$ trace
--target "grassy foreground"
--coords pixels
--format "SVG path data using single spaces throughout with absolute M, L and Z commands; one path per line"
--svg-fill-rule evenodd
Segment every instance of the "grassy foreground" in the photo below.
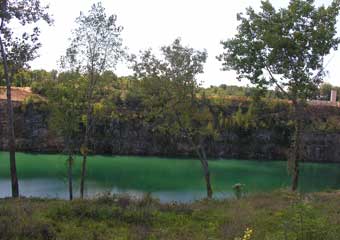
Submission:
M 60 200 L 26 199 L 12 200 L 8 199 L 0 200 L 0 240 L 15 239 L 35 239 L 82 240 L 91 239 L 95 240 L 122 239 L 235 239 L 248 240 L 252 239 L 265 240 L 287 240 L 339 239 L 340 233 L 340 192 L 318 193 L 301 196 L 284 191 L 278 192 L 252 195 L 238 200 L 209 201 L 204 200 L 190 204 L 161 204 L 147 196 L 138 200 L 133 200 L 126 196 L 103 196 L 93 200 L 75 201 L 71 202 Z

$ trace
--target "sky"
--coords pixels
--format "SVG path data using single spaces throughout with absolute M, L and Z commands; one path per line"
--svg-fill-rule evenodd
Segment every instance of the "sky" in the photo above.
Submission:
M 223 52 L 221 40 L 227 40 L 235 35 L 237 26 L 236 13 L 244 12 L 247 7 L 251 6 L 256 9 L 260 7 L 261 0 L 133 0 L 102 0 L 103 6 L 107 9 L 107 14 L 116 14 L 118 24 L 124 27 L 122 34 L 123 43 L 128 49 L 128 53 L 135 53 L 150 48 L 157 50 L 162 46 L 171 44 L 175 38 L 180 37 L 184 45 L 200 50 L 206 49 L 208 53 L 208 58 L 204 69 L 205 73 L 197 77 L 202 81 L 204 86 L 225 84 L 230 85 L 246 85 L 250 82 L 236 80 L 236 73 L 232 71 L 221 71 L 221 63 L 215 57 Z M 85 13 L 90 9 L 91 5 L 99 1 L 93 0 L 41 0 L 42 4 L 50 6 L 49 12 L 53 15 L 55 22 L 53 26 L 41 25 L 41 39 L 42 47 L 39 52 L 40 56 L 31 63 L 32 69 L 44 69 L 49 70 L 58 69 L 57 61 L 64 53 L 69 44 L 72 30 L 75 26 L 74 21 L 79 15 L 81 10 Z M 329 55 L 326 60 L 328 73 L 324 81 L 340 87 L 340 50 Z M 119 63 L 115 71 L 118 76 L 124 76 L 132 73 L 127 67 L 127 63 Z M 286 7 L 289 0 L 271 0 L 276 7 Z M 317 5 L 329 5 L 332 0 L 315 0 Z M 340 34 L 340 22 L 337 28 Z

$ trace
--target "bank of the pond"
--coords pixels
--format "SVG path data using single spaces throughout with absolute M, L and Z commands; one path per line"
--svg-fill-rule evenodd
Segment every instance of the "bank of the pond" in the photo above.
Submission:
M 292 129 L 290 125 L 291 113 L 288 102 L 270 99 L 260 104 L 263 108 L 256 113 L 252 110 L 252 114 L 257 115 L 256 119 L 262 119 L 255 126 L 227 123 L 241 112 L 246 113 L 251 103 L 251 99 L 235 97 L 226 97 L 222 102 L 218 101 L 205 102 L 211 111 L 213 127 L 219 137 L 206 140 L 206 152 L 208 157 L 217 157 L 243 159 L 274 160 L 288 158 Z M 115 111 L 118 116 L 125 116 L 118 119 L 107 116 L 96 122 L 94 128 L 94 133 L 91 137 L 91 150 L 97 154 L 134 155 L 165 156 L 195 156 L 195 151 L 184 136 L 165 134 L 154 130 L 154 122 L 150 122 L 145 118 L 143 105 L 141 101 L 133 97 L 132 99 L 119 100 L 115 104 Z M 16 150 L 21 151 L 35 151 L 41 153 L 58 152 L 64 148 L 62 140 L 56 137 L 48 126 L 49 112 L 45 102 L 25 101 L 24 103 L 14 102 L 16 133 Z M 306 121 L 308 125 L 302 135 L 303 148 L 301 153 L 307 162 L 339 162 L 340 148 L 340 133 L 334 132 L 333 124 L 327 120 L 339 118 L 340 113 L 338 107 L 324 106 L 309 106 Z M 8 149 L 8 142 L 6 134 L 0 134 L 0 149 Z M 0 116 L 5 115 L 6 109 L 5 104 L 0 102 Z M 6 132 L 6 121 L 0 121 L 0 132 Z M 83 138 L 80 133 L 79 139 Z
M 104 192 L 119 193 L 128 193 L 135 196 L 141 196 L 145 193 L 151 193 L 153 197 L 158 198 L 163 202 L 169 202 L 173 201 L 188 202 L 203 198 L 205 194 L 205 186 L 200 163 L 197 159 L 186 159 L 128 156 L 90 156 L 88 162 L 87 186 L 86 193 L 89 198 Z M 288 187 L 290 183 L 290 178 L 287 173 L 286 162 L 279 162 L 236 160 L 217 160 L 209 162 L 214 192 L 217 198 L 223 198 L 230 197 L 233 193 L 232 186 L 237 183 L 245 184 L 245 189 L 248 193 L 267 191 Z M 23 196 L 58 198 L 68 198 L 66 156 L 57 154 L 39 154 L 17 153 L 17 166 L 20 184 L 20 191 Z M 340 164 L 316 164 L 306 163 L 301 165 L 300 191 L 305 192 L 314 192 L 340 188 Z M 10 182 L 8 154 L 0 151 L 0 197 L 10 196 Z M 75 196 L 78 192 L 81 158 L 77 156 L 74 163 L 74 178 Z
M 132 239 L 154 239 L 189 240 L 223 239 L 280 240 L 284 239 L 291 240 L 299 239 L 312 240 L 338 240 L 340 235 L 340 204 L 340 192 L 334 192 L 299 195 L 284 191 L 277 191 L 269 193 L 255 194 L 239 200 L 234 199 L 219 201 L 214 200 L 210 201 L 204 200 L 188 204 L 162 204 L 146 196 L 138 200 L 131 199 L 125 196 L 106 196 L 91 200 L 75 201 L 36 199 L 0 200 L 0 239 L 5 240 L 17 239 L 36 240 L 61 239 L 65 240 Z M 246 231 L 250 238 L 242 238 Z

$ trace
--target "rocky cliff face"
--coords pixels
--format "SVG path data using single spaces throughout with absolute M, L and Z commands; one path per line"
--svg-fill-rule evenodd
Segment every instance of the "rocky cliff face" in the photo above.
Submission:
M 15 123 L 16 145 L 18 151 L 50 152 L 55 152 L 62 148 L 62 143 L 59 139 L 52 135 L 48 129 L 48 123 L 47 119 L 48 115 L 48 112 L 39 110 L 32 105 L 28 105 L 24 107 L 21 102 L 13 102 Z M 6 105 L 4 101 L 0 101 L 0 149 L 7 149 L 8 144 L 7 139 L 7 120 Z
M 340 163 L 340 133 L 305 133 L 303 137 L 304 139 L 304 153 L 306 157 L 306 161 L 313 162 L 335 162 Z
M 151 127 L 142 121 L 135 120 L 127 121 L 115 121 L 104 124 L 99 123 L 96 128 L 96 132 L 92 140 L 92 149 L 96 154 L 145 155 L 174 156 L 194 156 L 194 152 L 184 139 L 161 135 L 152 131 Z M 254 159 L 265 160 L 282 160 L 286 159 L 289 153 L 289 147 L 287 143 L 289 142 L 290 133 L 282 130 L 275 130 L 256 129 L 245 131 L 222 131 L 219 138 L 213 141 L 207 142 L 207 155 L 214 158 Z M 48 111 L 39 109 L 33 105 L 24 106 L 16 101 L 15 106 L 15 123 L 18 151 L 45 152 L 59 152 L 63 150 L 63 143 L 48 130 Z M 303 141 L 305 161 L 312 162 L 340 162 L 340 134 L 332 133 L 305 133 L 303 137 Z M 0 148 L 3 150 L 7 149 L 6 124 L 6 116 L 5 103 L 0 101 Z

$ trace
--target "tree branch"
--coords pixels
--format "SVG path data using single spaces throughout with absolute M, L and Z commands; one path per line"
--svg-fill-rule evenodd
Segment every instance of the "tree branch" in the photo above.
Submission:
M 284 90 L 282 86 L 279 85 L 277 80 L 276 80 L 268 66 L 266 66 L 266 70 L 267 70 L 272 80 L 275 84 L 280 90 L 283 94 L 284 93 L 288 98 L 289 94 L 287 93 L 288 92 Z
M 0 30 L 2 31 L 4 24 L 5 12 L 6 14 L 7 8 L 7 1 L 3 1 L 2 4 L 1 9 L 2 7 L 3 15 L 1 19 L 1 21 Z

